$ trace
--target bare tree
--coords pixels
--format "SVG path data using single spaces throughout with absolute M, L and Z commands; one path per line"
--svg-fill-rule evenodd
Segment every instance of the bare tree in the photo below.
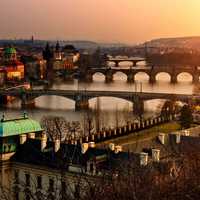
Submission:
M 76 121 L 69 122 L 64 119 L 66 118 L 54 116 L 46 116 L 42 118 L 41 122 L 42 126 L 47 134 L 51 141 L 58 139 L 61 141 L 65 141 L 67 139 L 71 139 L 76 137 L 80 137 L 83 133 L 82 129 L 81 128 L 80 122 Z

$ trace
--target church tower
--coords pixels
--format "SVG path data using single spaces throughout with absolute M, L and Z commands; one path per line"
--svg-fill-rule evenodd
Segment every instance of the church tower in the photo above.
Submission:
M 62 54 L 60 49 L 60 45 L 58 41 L 57 40 L 56 47 L 54 53 L 54 60 L 62 60 Z
M 44 51 L 43 52 L 43 57 L 45 61 L 46 59 L 46 71 L 45 76 L 47 77 L 44 77 L 50 80 L 52 78 L 53 72 L 53 61 L 54 57 L 52 49 L 50 47 L 49 43 L 47 43 Z

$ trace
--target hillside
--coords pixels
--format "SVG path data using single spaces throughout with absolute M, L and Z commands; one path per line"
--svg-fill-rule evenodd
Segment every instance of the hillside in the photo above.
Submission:
M 166 38 L 154 39 L 146 43 L 148 46 L 161 47 L 167 47 L 172 48 L 170 47 L 182 48 L 186 48 L 199 50 L 200 48 L 200 36 L 196 36 L 194 37 L 188 37 Z

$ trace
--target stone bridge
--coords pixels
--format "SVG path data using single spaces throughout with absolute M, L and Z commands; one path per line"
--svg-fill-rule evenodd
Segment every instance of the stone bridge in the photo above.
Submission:
M 133 103 L 133 111 L 137 114 L 143 113 L 144 111 L 144 101 L 156 99 L 163 99 L 167 100 L 180 101 L 188 103 L 191 99 L 195 98 L 199 98 L 200 96 L 189 95 L 183 94 L 159 93 L 136 92 L 116 91 L 96 91 L 74 90 L 47 90 L 36 89 L 32 90 L 0 90 L 0 101 L 1 105 L 6 104 L 5 98 L 7 99 L 8 96 L 19 98 L 21 100 L 21 104 L 23 108 L 29 108 L 33 106 L 34 106 L 35 101 L 34 100 L 39 97 L 42 96 L 51 96 L 51 95 L 64 97 L 72 100 L 75 101 L 75 108 L 76 110 L 87 109 L 89 108 L 89 100 L 93 98 L 100 97 L 111 97 L 120 98 L 128 101 L 132 103 Z
M 113 77 L 115 73 L 120 72 L 126 74 L 127 78 L 127 82 L 134 82 L 136 74 L 141 72 L 146 73 L 149 77 L 149 82 L 152 84 L 156 82 L 156 76 L 160 73 L 164 72 L 169 74 L 171 83 L 177 83 L 177 78 L 179 74 L 184 73 L 188 73 L 192 76 L 192 80 L 194 84 L 199 82 L 200 70 L 197 66 L 173 67 L 172 66 L 168 67 L 162 66 L 163 67 L 153 66 L 145 66 L 143 67 L 133 67 L 127 68 L 113 67 L 107 68 L 109 67 L 103 68 L 94 68 L 88 69 L 88 70 L 85 74 L 84 80 L 88 82 L 92 82 L 93 80 L 93 75 L 96 73 L 102 73 L 105 77 L 105 81 L 109 83 L 113 81 Z
M 106 61 L 110 62 L 114 62 L 115 63 L 115 67 L 118 67 L 119 65 L 119 63 L 124 62 L 132 62 L 134 67 L 135 66 L 136 66 L 138 62 L 145 61 L 146 59 L 145 58 L 137 57 L 130 57 L 128 58 L 111 58 L 108 60 Z

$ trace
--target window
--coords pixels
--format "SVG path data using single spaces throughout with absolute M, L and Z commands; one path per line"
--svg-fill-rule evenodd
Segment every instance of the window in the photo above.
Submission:
M 30 186 L 30 174 L 25 174 L 25 178 L 26 186 Z
M 49 179 L 49 190 L 52 191 L 54 190 L 54 180 L 53 179 Z
M 42 189 L 42 177 L 41 176 L 37 176 L 37 187 L 38 189 Z

